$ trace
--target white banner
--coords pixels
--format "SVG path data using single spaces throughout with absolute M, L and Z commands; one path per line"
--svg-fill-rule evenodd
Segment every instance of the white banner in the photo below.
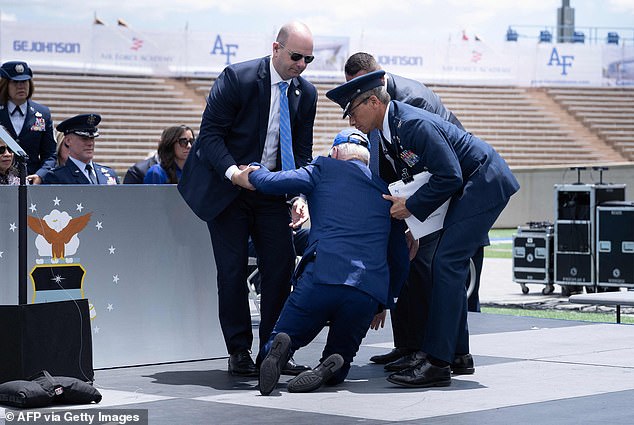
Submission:
M 634 85 L 634 47 L 621 45 L 570 43 L 561 44 L 526 42 L 503 42 L 491 44 L 475 40 L 449 39 L 443 42 L 411 42 L 404 44 L 387 43 L 371 36 L 356 40 L 345 37 L 315 36 L 315 61 L 308 66 L 305 75 L 309 78 L 343 80 L 343 66 L 348 56 L 356 51 L 365 51 L 374 55 L 381 66 L 390 72 L 427 82 L 462 84 L 494 84 L 532 86 L 573 85 L 577 86 Z M 35 68 L 84 72 L 175 76 L 216 75 L 229 64 L 240 62 L 270 54 L 275 34 L 248 34 L 182 31 L 178 32 L 140 32 L 123 25 L 114 26 L 94 25 L 76 29 L 72 33 L 57 27 L 37 27 L 25 32 L 18 23 L 3 23 L 0 29 L 0 57 L 1 61 L 24 60 Z

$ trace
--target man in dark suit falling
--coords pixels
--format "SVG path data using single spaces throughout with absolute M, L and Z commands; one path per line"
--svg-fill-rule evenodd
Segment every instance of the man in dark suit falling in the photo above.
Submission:
M 384 165 L 381 169 L 381 176 L 387 178 L 387 173 L 408 177 L 427 170 L 433 176 L 408 199 L 390 196 L 385 197 L 392 201 L 391 216 L 397 219 L 404 219 L 413 215 L 422 222 L 445 201 L 450 200 L 442 231 L 432 263 L 432 291 L 424 337 L 420 350 L 426 355 L 417 366 L 389 375 L 388 380 L 393 383 L 409 387 L 448 386 L 451 382 L 451 365 L 457 354 L 469 353 L 469 337 L 467 325 L 467 301 L 464 283 L 469 272 L 469 260 L 488 239 L 488 232 L 512 195 L 519 189 L 519 185 L 506 163 L 490 145 L 434 114 L 398 101 L 392 101 L 383 84 L 384 71 L 375 71 L 353 79 L 328 92 L 326 96 L 344 108 L 344 118 L 349 115 L 351 124 L 364 133 L 379 130 L 381 147 L 378 152 Z
M 82 114 L 68 119 L 57 125 L 56 129 L 64 135 L 64 143 L 68 144 L 69 156 L 65 164 L 50 171 L 43 177 L 43 184 L 88 184 L 109 185 L 118 184 L 118 177 L 115 171 L 109 167 L 93 162 L 95 139 L 99 134 L 97 126 L 101 120 L 100 114 Z
M 259 268 L 261 275 L 261 294 L 259 336 L 261 345 L 267 341 L 290 290 L 290 281 L 295 259 L 291 236 L 291 220 L 285 196 L 272 196 L 241 189 L 234 184 L 250 163 L 259 162 L 271 170 L 291 169 L 308 164 L 312 158 L 313 127 L 316 110 L 317 94 L 315 87 L 299 75 L 313 59 L 313 40 L 311 32 L 304 24 L 293 22 L 283 26 L 273 44 L 270 56 L 228 66 L 218 77 L 209 94 L 198 137 L 186 162 L 178 188 L 185 200 L 196 214 L 208 223 L 216 264 L 220 322 L 229 355 L 228 370 L 234 376 L 257 376 L 257 369 L 250 355 L 252 336 L 247 284 L 248 240 L 250 235 L 259 255 Z M 292 224 L 298 226 L 307 218 L 307 207 L 300 197 L 292 208 Z M 296 373 L 301 370 L 290 364 L 285 372 Z
M 262 349 L 261 355 L 266 355 L 260 370 L 260 392 L 264 395 L 270 394 L 279 380 L 281 370 L 289 353 L 309 344 L 329 322 L 328 338 L 319 364 L 315 369 L 303 372 L 288 383 L 289 392 L 307 392 L 317 389 L 324 383 L 337 384 L 343 381 L 375 314 L 382 306 L 389 305 L 398 293 L 407 273 L 408 265 L 407 249 L 403 231 L 391 235 L 390 204 L 381 195 L 388 193 L 387 186 L 378 176 L 372 175 L 367 165 L 369 159 L 368 142 L 364 135 L 352 129 L 340 132 L 335 139 L 330 154 L 331 158 L 319 157 L 311 164 L 298 170 L 272 173 L 265 168 L 259 168 L 249 176 L 249 180 L 258 191 L 269 194 L 296 192 L 306 193 L 309 203 L 312 224 L 307 247 L 295 274 L 295 284 L 269 340 Z M 393 257 L 388 271 L 388 250 L 399 255 Z

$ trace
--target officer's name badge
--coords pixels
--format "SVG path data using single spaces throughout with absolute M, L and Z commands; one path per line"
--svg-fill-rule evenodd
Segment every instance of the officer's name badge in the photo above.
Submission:
M 403 150 L 400 155 L 402 159 L 409 167 L 413 167 L 416 163 L 418 163 L 420 159 L 418 155 L 416 155 L 413 151 L 409 150 Z

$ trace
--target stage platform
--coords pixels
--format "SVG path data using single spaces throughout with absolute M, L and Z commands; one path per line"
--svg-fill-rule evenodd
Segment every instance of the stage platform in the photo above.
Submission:
M 101 404 L 76 406 L 77 409 L 148 409 L 150 425 L 273 424 L 475 424 L 499 425 L 518 424 L 598 424 L 629 423 L 634 413 L 634 326 L 531 318 L 470 312 L 471 350 L 476 362 L 476 374 L 455 377 L 450 387 L 431 389 L 410 389 L 398 387 L 387 382 L 383 366 L 371 364 L 369 358 L 392 348 L 392 335 L 388 324 L 381 331 L 370 331 L 359 351 L 347 380 L 344 384 L 305 394 L 290 394 L 285 390 L 289 377 L 283 376 L 277 388 L 267 397 L 260 396 L 256 379 L 236 378 L 227 375 L 227 357 L 199 361 L 96 370 L 95 385 L 103 395 Z M 480 294 L 483 304 L 500 306 L 541 305 L 547 308 L 555 303 L 569 305 L 557 286 L 555 293 L 544 297 L 535 285 L 528 295 L 522 295 L 520 286 L 511 281 L 511 259 L 485 259 Z M 324 330 L 312 344 L 296 352 L 296 362 L 316 366 L 327 335 Z M 223 352 L 221 337 L 210 336 Z M 0 420 L 4 423 L 5 411 L 0 408 Z M 169 345 L 167 337 L 162 344 Z
M 261 397 L 257 388 L 257 379 L 235 378 L 228 375 L 226 358 L 189 362 L 96 371 L 95 386 L 104 394 L 101 404 L 77 408 L 129 408 L 148 409 L 150 425 L 202 424 L 382 424 L 391 423 L 414 424 L 575 424 L 629 423 L 634 411 L 634 326 L 590 323 L 470 313 L 471 348 L 476 364 L 475 375 L 454 377 L 451 387 L 432 389 L 406 389 L 388 383 L 382 366 L 369 363 L 369 357 L 392 348 L 391 332 L 386 329 L 368 332 L 345 384 L 305 394 L 291 394 L 286 391 L 286 383 L 290 378 L 284 376 L 271 396 Z M 296 353 L 295 361 L 315 365 L 325 341 L 325 331 L 312 344 Z

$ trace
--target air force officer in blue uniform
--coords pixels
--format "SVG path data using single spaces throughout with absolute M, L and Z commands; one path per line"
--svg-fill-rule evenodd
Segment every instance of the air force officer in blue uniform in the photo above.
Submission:
M 45 174 L 56 166 L 56 143 L 53 136 L 53 125 L 49 108 L 31 100 L 34 90 L 33 75 L 32 71 L 26 62 L 18 61 L 4 62 L 0 68 L 0 123 L 18 143 L 28 155 L 27 168 L 27 180 L 33 184 L 40 184 Z
M 318 157 L 312 164 L 297 170 L 273 173 L 263 167 L 250 174 L 249 180 L 258 191 L 269 194 L 303 193 L 307 196 L 311 219 L 311 228 L 307 247 L 295 274 L 295 286 L 284 307 L 268 342 L 262 350 L 267 356 L 260 368 L 260 391 L 265 395 L 271 392 L 279 378 L 281 364 L 285 361 L 288 351 L 292 352 L 310 343 L 329 321 L 330 327 L 320 365 L 313 370 L 304 372 L 289 382 L 288 389 L 292 392 L 304 392 L 314 390 L 326 381 L 331 384 L 342 382 L 374 316 L 382 305 L 386 305 L 397 296 L 408 271 L 408 255 L 404 234 L 400 231 L 390 239 L 391 220 L 389 212 L 391 204 L 381 196 L 388 193 L 386 183 L 369 171 L 368 164 L 369 153 L 365 136 L 354 130 L 345 130 L 336 137 L 329 157 Z M 392 243 L 391 252 L 400 252 L 400 263 L 394 266 L 395 273 L 390 276 L 388 269 L 388 243 Z
M 68 145 L 69 157 L 65 164 L 50 171 L 44 176 L 43 184 L 86 184 L 109 185 L 118 184 L 118 176 L 112 168 L 93 162 L 95 139 L 99 134 L 97 126 L 101 120 L 100 114 L 82 114 L 70 118 L 57 125 L 57 130 L 65 135 L 63 142 Z
M 290 218 L 285 196 L 263 194 L 241 189 L 233 184 L 249 163 L 259 162 L 271 170 L 290 169 L 308 164 L 312 159 L 312 143 L 317 94 L 315 87 L 300 76 L 313 59 L 313 41 L 311 32 L 303 23 L 291 23 L 282 27 L 272 47 L 273 55 L 229 66 L 219 75 L 210 92 L 202 119 L 199 136 L 188 157 L 178 188 L 186 202 L 199 217 L 208 223 L 216 266 L 220 324 L 230 358 L 228 368 L 232 375 L 257 376 L 257 370 L 249 353 L 253 340 L 247 285 L 248 240 L 250 235 L 257 251 L 261 276 L 261 294 L 259 335 L 261 344 L 266 342 L 290 290 L 290 278 L 294 267 L 295 257 L 291 236 Z M 289 133 L 292 137 L 292 147 L 281 143 Z M 286 125 L 283 118 L 289 115 L 289 121 Z M 287 159 L 295 161 L 288 167 Z
M 354 79 L 328 92 L 327 96 L 342 107 L 351 124 L 365 134 L 377 129 L 381 132 L 381 148 L 379 152 L 389 164 L 392 172 L 399 176 L 412 176 L 424 171 L 430 172 L 433 176 L 408 199 L 386 196 L 392 201 L 391 216 L 401 220 L 412 215 L 422 221 L 447 200 L 451 200 L 444 222 L 444 226 L 432 264 L 433 291 L 425 334 L 421 350 L 428 355 L 420 365 L 391 375 L 388 380 L 396 384 L 412 387 L 447 386 L 451 383 L 450 365 L 456 354 L 469 353 L 469 340 L 467 324 L 467 301 L 464 283 L 469 272 L 469 260 L 488 239 L 488 232 L 512 195 L 519 190 L 519 185 L 506 163 L 490 145 L 436 115 L 398 101 L 391 101 L 382 81 L 385 71 L 375 71 Z

